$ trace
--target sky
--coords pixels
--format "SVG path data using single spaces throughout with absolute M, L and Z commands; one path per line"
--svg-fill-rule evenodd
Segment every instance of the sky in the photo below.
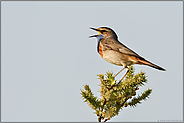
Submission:
M 148 82 L 144 87 L 140 87 L 139 94 L 149 87 L 153 90 L 149 98 L 141 104 L 134 108 L 127 107 L 122 110 L 118 116 L 113 117 L 110 121 L 115 122 L 151 122 L 168 121 L 172 122 L 183 121 L 183 1 L 101 1 L 1 1 L 1 121 L 6 122 L 97 122 L 97 117 L 92 109 L 81 99 L 80 89 L 84 89 L 84 84 L 89 84 L 95 96 L 101 97 L 98 91 L 100 82 L 97 75 L 101 73 L 105 74 L 108 71 L 112 71 L 115 75 L 122 67 L 111 64 L 102 59 L 97 52 L 97 40 L 94 38 L 89 39 L 90 35 L 98 33 L 88 28 L 92 27 L 97 28 L 103 26 L 112 28 L 118 35 L 119 41 L 146 59 L 166 69 L 166 72 L 157 70 L 148 66 L 138 65 L 134 65 L 135 73 L 142 71 L 146 72 Z M 116 79 L 121 79 L 125 72 L 124 70 Z

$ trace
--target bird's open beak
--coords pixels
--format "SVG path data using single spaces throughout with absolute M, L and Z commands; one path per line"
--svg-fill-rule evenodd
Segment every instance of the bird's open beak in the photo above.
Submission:
M 89 36 L 89 38 L 94 37 L 96 37 L 101 34 L 100 30 L 90 27 L 90 29 L 94 30 L 100 33 L 96 35 Z

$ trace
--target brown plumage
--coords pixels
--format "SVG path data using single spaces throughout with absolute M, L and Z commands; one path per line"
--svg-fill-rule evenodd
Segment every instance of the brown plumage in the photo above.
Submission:
M 106 61 L 116 65 L 123 66 L 123 69 L 114 76 L 116 76 L 124 69 L 126 68 L 128 73 L 127 65 L 128 66 L 135 64 L 146 65 L 147 65 L 151 67 L 155 68 L 159 70 L 165 71 L 165 69 L 156 65 L 152 63 L 140 56 L 132 50 L 127 47 L 120 42 L 118 41 L 118 37 L 115 32 L 111 29 L 107 27 L 101 27 L 96 29 L 94 28 L 90 28 L 92 29 L 99 32 L 99 34 L 97 35 L 89 36 L 92 37 L 96 37 L 98 41 L 98 43 L 97 50 L 99 54 L 100 54 L 102 58 L 106 60 Z M 125 76 L 127 74 L 126 72 Z

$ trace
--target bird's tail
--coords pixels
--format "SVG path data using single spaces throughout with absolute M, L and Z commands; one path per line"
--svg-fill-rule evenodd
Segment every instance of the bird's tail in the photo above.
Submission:
M 138 64 L 148 65 L 149 66 L 159 70 L 166 71 L 165 69 L 159 66 L 152 63 L 148 61 L 143 58 L 137 58 L 137 59 L 139 63 Z

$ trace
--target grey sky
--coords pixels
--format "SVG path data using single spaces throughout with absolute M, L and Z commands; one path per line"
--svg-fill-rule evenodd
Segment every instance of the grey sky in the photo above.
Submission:
M 113 2 L 113 1 L 102 2 L 93 1 L 89 2 L 67 1 L 48 2 L 34 1 L 30 2 L 26 1 L 19 1 L 15 2 L 9 1 L 3 1 L 1 4 L 1 87 L 2 94 L 1 105 L 2 121 L 7 122 L 15 121 L 30 122 L 36 121 L 61 122 L 67 121 L 90 122 L 96 122 L 97 118 L 93 110 L 82 100 L 79 89 L 83 89 L 83 85 L 89 84 L 96 96 L 101 96 L 98 92 L 99 86 L 99 82 L 97 74 L 112 70 L 115 74 L 122 68 L 111 64 L 102 59 L 96 50 L 97 43 L 95 38 L 89 40 L 88 36 L 97 33 L 89 29 L 89 27 L 107 26 L 115 30 L 121 42 L 131 49 L 150 61 L 166 69 L 166 73 L 150 67 L 138 65 L 134 65 L 136 73 L 142 70 L 146 72 L 148 82 L 145 87 L 140 88 L 140 93 L 149 87 L 153 89 L 151 97 L 135 108 L 124 108 L 119 115 L 110 120 L 116 122 L 135 122 L 150 121 L 155 122 L 163 120 L 178 121 L 182 121 L 183 117 L 183 28 L 183 1 L 170 2 L 166 1 L 151 2 L 141 1 L 143 2 L 134 1 L 130 2 L 124 1 Z M 116 78 L 120 80 L 125 71 Z

